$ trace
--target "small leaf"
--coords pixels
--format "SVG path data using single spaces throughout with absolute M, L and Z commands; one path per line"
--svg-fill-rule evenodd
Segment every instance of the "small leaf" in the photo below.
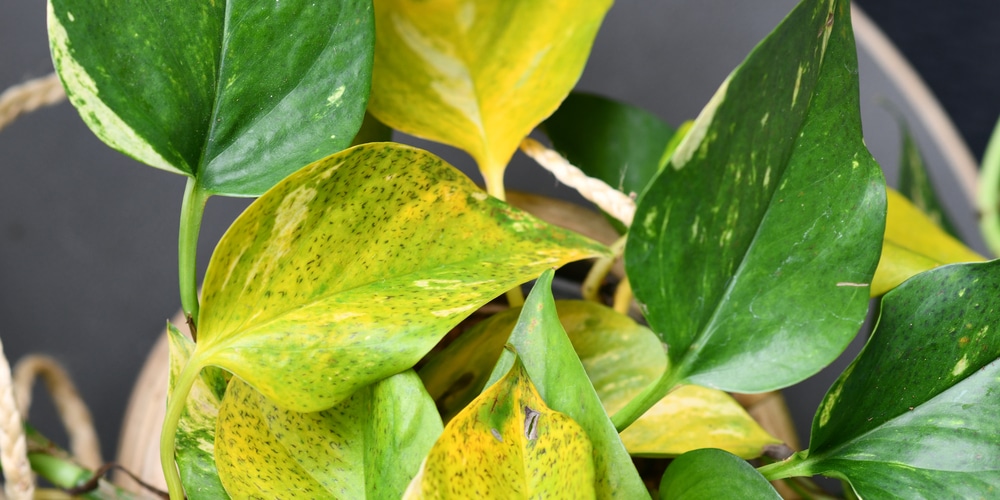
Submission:
M 941 205 L 933 184 L 930 178 L 922 155 L 908 127 L 903 119 L 899 117 L 902 140 L 899 187 L 900 194 L 908 199 L 937 226 L 956 239 L 959 237 L 954 225 L 950 220 Z
M 659 378 L 666 368 L 666 358 L 661 343 L 649 329 L 607 307 L 588 301 L 555 301 L 559 319 L 607 413 L 612 415 Z M 621 433 L 621 438 L 630 454 L 649 456 L 674 456 L 694 449 L 708 447 L 721 448 L 746 458 L 759 456 L 764 446 L 780 442 L 763 430 L 732 397 L 721 391 L 695 386 L 683 386 L 664 397 L 635 422 Z M 446 418 L 471 401 L 482 389 L 518 319 L 519 310 L 515 309 L 496 314 L 476 325 L 430 359 L 420 370 L 421 376 Z
M 596 482 L 594 487 L 597 496 L 603 498 L 619 497 L 632 499 L 646 497 L 648 493 L 631 460 L 622 441 L 604 409 L 583 365 L 560 322 L 551 290 L 554 272 L 549 269 L 538 278 L 520 313 L 517 323 L 507 341 L 518 354 L 519 359 L 545 403 L 554 410 L 564 413 L 583 428 L 592 445 Z M 497 380 L 507 371 L 503 357 L 490 377 Z M 513 354 L 506 352 L 506 357 L 513 358 Z
M 887 187 L 887 216 L 883 248 L 878 267 L 872 282 L 871 297 L 879 296 L 894 288 L 907 279 L 919 273 L 945 264 L 963 262 L 977 262 L 985 259 L 948 234 L 925 214 L 895 190 Z
M 224 499 L 228 496 L 220 481 L 214 458 L 216 420 L 227 381 L 220 370 L 204 370 L 192 388 L 185 403 L 185 409 L 178 424 L 175 455 L 178 468 L 188 498 L 192 500 L 205 499 Z M 196 345 L 171 324 L 167 324 L 170 353 L 170 386 L 172 390 L 174 381 L 188 361 Z
M 373 8 L 368 0 L 325 2 L 286 0 L 278 2 L 190 2 L 171 0 L 152 2 L 94 2 L 86 0 L 52 0 L 49 4 L 49 35 L 54 64 L 74 105 L 91 130 L 108 145 L 148 165 L 196 177 L 205 193 L 258 196 L 295 169 L 348 146 L 360 126 L 368 98 L 374 46 Z
M 321 412 L 301 413 L 280 409 L 251 387 L 238 379 L 233 380 L 223 402 L 218 421 L 219 444 L 216 455 L 222 479 L 229 493 L 238 498 L 398 498 L 419 469 L 421 462 L 443 429 L 433 404 L 415 373 L 409 370 L 362 389 L 338 406 Z
M 884 185 L 880 170 L 862 142 L 855 55 L 848 1 L 804 0 L 736 69 L 709 102 L 661 172 L 641 196 L 625 253 L 626 269 L 637 299 L 642 303 L 652 329 L 668 346 L 670 369 L 660 385 L 664 393 L 680 382 L 732 391 L 761 392 L 787 386 L 814 374 L 837 357 L 854 337 L 867 312 L 869 284 L 879 255 L 884 213 Z
M 828 391 L 813 422 L 810 450 L 777 467 L 800 475 L 821 474 L 848 479 L 859 496 L 866 498 L 993 498 L 1000 489 L 1000 432 L 995 420 L 1000 408 L 1000 294 L 1000 260 L 981 264 L 948 265 L 917 275 L 884 296 L 878 326 L 863 351 Z
M 454 496 L 469 497 L 474 492 L 494 498 L 533 498 L 574 499 L 595 498 L 595 476 L 591 444 L 583 428 L 567 416 L 548 408 L 532 384 L 520 361 L 516 360 L 508 374 L 485 391 L 451 421 L 431 450 L 420 472 L 410 485 L 404 498 L 413 499 Z
M 454 1 L 415 2 L 407 0 L 376 0 L 375 4 L 377 35 L 370 111 L 394 129 L 461 148 L 475 158 L 489 185 L 502 184 L 503 171 L 522 139 L 558 106 L 579 79 L 598 28 L 612 0 L 538 2 L 527 0 Z
M 216 365 L 234 373 L 284 409 L 316 412 L 333 406 L 366 385 L 413 366 L 453 326 L 490 299 L 556 265 L 605 253 L 604 247 L 568 231 L 557 229 L 487 196 L 458 171 L 429 153 L 390 142 L 358 146 L 305 167 L 257 200 L 234 223 L 217 246 L 206 273 L 197 349 L 191 361 L 199 366 Z
M 718 449 L 701 449 L 686 453 L 672 461 L 662 478 L 659 490 L 660 498 L 664 500 L 697 500 L 701 499 L 710 500 L 724 499 L 743 500 L 777 500 L 782 498 L 766 479 L 744 460 L 734 455 Z
M 659 170 L 659 162 L 675 131 L 657 117 L 642 109 L 595 95 L 574 92 L 569 95 L 556 112 L 543 123 L 543 127 L 554 148 L 571 163 L 592 177 L 597 178 L 625 193 L 638 196 Z M 622 235 L 625 229 L 620 222 L 610 219 Z

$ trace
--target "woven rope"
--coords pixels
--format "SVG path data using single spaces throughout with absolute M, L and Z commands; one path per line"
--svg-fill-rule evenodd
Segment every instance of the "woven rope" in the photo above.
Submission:
M 5 479 L 4 489 L 7 497 L 12 500 L 30 500 L 34 493 L 34 481 L 30 466 L 28 461 L 26 439 L 21 416 L 16 405 L 10 367 L 0 341 L 0 461 Z
M 0 130 L 10 124 L 20 115 L 31 112 L 41 107 L 61 103 L 66 97 L 63 87 L 57 75 L 53 73 L 47 76 L 35 79 L 10 87 L 0 95 Z
M 76 461 L 88 469 L 95 470 L 103 465 L 99 442 L 91 414 L 79 394 L 68 374 L 59 363 L 50 357 L 42 355 L 28 355 L 17 362 L 14 371 L 14 386 L 17 403 L 23 418 L 27 420 L 32 396 L 32 388 L 37 377 L 41 376 L 56 407 L 69 439 L 69 448 Z
M 577 190 L 584 198 L 593 203 L 607 213 L 627 226 L 631 226 L 636 207 L 635 201 L 629 196 L 613 188 L 601 180 L 587 176 L 583 171 L 571 164 L 556 152 L 547 148 L 533 139 L 527 138 L 520 143 L 521 150 L 550 172 L 562 183 Z

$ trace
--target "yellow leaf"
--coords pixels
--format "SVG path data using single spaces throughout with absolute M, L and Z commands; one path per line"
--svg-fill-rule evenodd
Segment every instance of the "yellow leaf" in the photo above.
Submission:
M 547 408 L 518 359 L 507 375 L 480 395 L 450 422 L 428 455 L 420 472 L 411 483 L 404 497 L 408 499 L 439 498 L 468 498 L 473 495 L 509 499 L 526 498 L 579 499 L 594 498 L 595 476 L 591 444 L 584 430 L 568 416 Z
M 949 235 L 897 191 L 887 187 L 887 215 L 883 249 L 871 287 L 871 296 L 876 297 L 884 294 L 915 274 L 946 264 L 965 262 L 977 262 L 987 260 Z
M 556 110 L 578 79 L 610 0 L 379 0 L 375 2 L 376 28 L 376 50 L 369 110 L 381 121 L 398 130 L 461 148 L 477 160 L 491 194 L 503 199 L 503 170 L 522 139 L 539 123 Z

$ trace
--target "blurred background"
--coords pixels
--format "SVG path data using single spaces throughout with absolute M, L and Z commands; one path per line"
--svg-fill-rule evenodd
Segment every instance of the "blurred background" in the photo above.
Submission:
M 46 352 L 67 366 L 95 418 L 106 459 L 114 457 L 122 415 L 135 378 L 151 346 L 179 305 L 176 272 L 177 221 L 184 182 L 181 177 L 138 164 L 98 142 L 67 102 L 23 117 L 0 133 L 0 337 L 11 362 L 30 352 Z M 735 0 L 619 0 L 607 17 L 579 87 L 644 107 L 674 125 L 694 117 L 732 68 L 765 36 L 796 3 L 790 0 L 745 1 Z M 863 0 L 858 2 L 918 71 L 949 114 L 977 160 L 1000 113 L 1000 3 L 983 0 L 944 2 L 928 0 Z M 47 45 L 44 2 L 4 0 L 0 9 L 0 90 L 52 71 Z M 898 124 L 878 102 L 889 100 L 902 109 L 905 105 L 876 65 L 863 55 L 861 71 L 866 143 L 887 170 L 895 169 L 900 145 Z M 933 177 L 948 186 L 946 205 L 977 249 L 973 212 L 924 130 L 911 123 L 931 166 L 942 170 Z M 213 245 L 248 201 L 212 197 L 208 204 L 201 238 L 200 271 L 204 270 Z M 847 362 L 846 358 L 808 383 L 787 391 L 805 444 L 812 413 L 831 381 Z M 537 192 L 540 186 L 558 197 L 578 199 L 520 154 L 508 173 L 508 188 Z M 46 434 L 64 443 L 64 435 L 47 397 L 37 390 L 31 420 Z M 475 172 L 466 155 L 438 147 L 433 150 L 466 170 Z

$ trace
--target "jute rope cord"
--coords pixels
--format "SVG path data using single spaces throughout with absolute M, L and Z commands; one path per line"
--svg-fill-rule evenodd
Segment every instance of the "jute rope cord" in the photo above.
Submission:
M 68 374 L 59 363 L 49 356 L 41 355 L 28 355 L 18 361 L 14 369 L 14 387 L 17 404 L 23 418 L 27 421 L 32 395 L 32 388 L 37 377 L 41 377 L 56 407 L 69 439 L 69 449 L 75 460 L 81 465 L 92 470 L 100 468 L 104 462 L 101 455 L 99 442 L 91 414 Z
M 0 342 L 0 462 L 5 480 L 4 488 L 7 498 L 14 500 L 30 500 L 34 494 L 34 480 L 28 460 L 26 439 L 21 416 L 16 403 L 11 375 L 11 369 L 6 357 L 3 353 L 2 342 Z
M 621 222 L 626 226 L 631 226 L 636 207 L 635 201 L 629 196 L 617 190 L 600 180 L 586 175 L 582 170 L 571 164 L 559 154 L 531 138 L 525 138 L 520 145 L 521 150 L 555 176 L 559 181 L 576 190 L 586 199 L 599 207 L 605 212 Z
M 64 89 L 57 75 L 53 73 L 47 76 L 35 79 L 10 87 L 0 95 L 0 130 L 10 124 L 20 115 L 31 112 L 41 107 L 52 105 L 62 102 L 66 97 Z

